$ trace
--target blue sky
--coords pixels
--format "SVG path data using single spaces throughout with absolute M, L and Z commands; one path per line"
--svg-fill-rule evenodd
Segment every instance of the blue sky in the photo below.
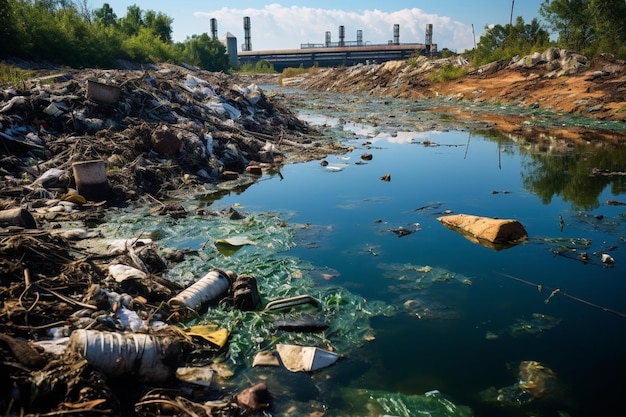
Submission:
M 125 15 L 128 6 L 137 5 L 143 10 L 152 10 L 165 13 L 173 19 L 173 39 L 179 42 L 194 34 L 210 33 L 210 18 L 216 18 L 219 38 L 229 32 L 236 37 L 240 48 L 244 41 L 243 17 L 250 17 L 252 50 L 287 49 L 298 49 L 302 43 L 325 43 L 325 32 L 331 32 L 331 41 L 338 41 L 339 26 L 345 26 L 345 41 L 355 41 L 357 31 L 362 30 L 363 41 L 375 44 L 384 44 L 393 39 L 393 28 L 396 23 L 400 27 L 400 43 L 424 43 L 426 24 L 433 24 L 433 41 L 440 49 L 447 48 L 459 52 L 473 48 L 472 24 L 477 43 L 487 25 L 508 23 L 511 15 L 512 0 L 429 0 L 411 1 L 397 0 L 317 1 L 267 2 L 258 1 L 138 0 L 133 1 L 119 0 L 102 1 L 86 0 L 90 9 L 100 8 L 105 3 L 109 3 L 118 17 Z M 543 0 L 518 0 L 514 2 L 513 17 L 522 16 L 527 23 L 540 16 L 538 12 Z

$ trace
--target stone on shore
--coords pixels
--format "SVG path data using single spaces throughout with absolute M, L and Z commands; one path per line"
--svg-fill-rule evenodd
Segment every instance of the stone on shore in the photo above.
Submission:
M 495 245 L 513 245 L 521 242 L 527 239 L 528 235 L 524 227 L 519 221 L 511 219 L 498 219 L 465 214 L 458 214 L 439 217 L 438 219 L 441 223 L 450 228 L 461 233 L 472 242 L 481 244 L 492 247 Z

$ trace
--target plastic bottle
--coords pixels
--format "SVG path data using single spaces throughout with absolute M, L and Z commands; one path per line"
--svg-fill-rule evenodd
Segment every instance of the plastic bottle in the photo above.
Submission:
M 226 273 L 216 269 L 212 269 L 203 277 L 189 287 L 180 292 L 179 294 L 169 300 L 168 304 L 173 308 L 178 309 L 187 308 L 195 310 L 200 308 L 205 303 L 219 300 L 228 290 L 230 286 L 230 280 Z
M 98 368 L 107 375 L 115 377 L 135 373 L 141 380 L 150 381 L 164 381 L 168 379 L 174 374 L 175 370 L 165 365 L 163 361 L 169 362 L 178 351 L 171 348 L 175 342 L 171 337 L 144 334 L 108 332 L 93 330 L 80 329 L 72 331 L 67 348 L 80 354 L 93 366 Z

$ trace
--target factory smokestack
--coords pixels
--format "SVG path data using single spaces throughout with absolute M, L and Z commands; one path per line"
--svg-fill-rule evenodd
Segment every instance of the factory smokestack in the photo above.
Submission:
M 214 40 L 216 40 L 218 36 L 217 21 L 215 18 L 211 18 L 210 23 L 211 33 L 213 41 Z
M 341 47 L 345 46 L 345 28 L 342 24 L 340 27 L 339 25 L 339 47 Z
M 425 50 L 426 54 L 430 54 L 432 47 L 432 46 L 433 24 L 427 24 L 426 27 L 425 46 Z
M 394 39 L 393 43 L 396 45 L 399 45 L 399 33 L 400 29 L 399 28 L 399 24 L 394 24 Z
M 331 41 L 331 33 L 332 32 L 329 31 L 325 32 L 325 37 L 326 47 L 330 47 Z
M 357 30 L 357 44 L 358 46 L 362 46 L 363 44 L 363 34 L 362 30 Z
M 244 17 L 243 21 L 244 23 L 244 40 L 243 51 L 250 51 L 252 50 L 251 41 L 250 30 L 251 26 L 249 17 Z

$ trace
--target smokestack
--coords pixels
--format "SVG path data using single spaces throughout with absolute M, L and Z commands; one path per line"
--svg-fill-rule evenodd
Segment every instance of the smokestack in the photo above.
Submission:
M 216 40 L 218 36 L 217 24 L 217 20 L 215 18 L 211 18 L 210 23 L 212 38 L 214 40 Z
M 392 42 L 396 45 L 399 45 L 399 24 L 394 24 L 394 42 Z
M 244 20 L 244 41 L 243 50 L 246 51 L 250 51 L 252 50 L 251 41 L 250 30 L 251 26 L 250 21 L 250 17 L 244 17 L 243 22 Z
M 329 31 L 325 32 L 326 46 L 326 47 L 330 47 L 331 41 L 331 33 L 332 32 Z
M 357 44 L 358 46 L 362 46 L 363 44 L 363 34 L 362 30 L 357 30 Z
M 425 47 L 425 51 L 427 54 L 431 52 L 432 42 L 433 29 L 433 25 L 431 24 L 427 24 L 426 26 Z
M 342 24 L 340 27 L 339 25 L 339 47 L 341 47 L 345 46 L 345 28 Z

